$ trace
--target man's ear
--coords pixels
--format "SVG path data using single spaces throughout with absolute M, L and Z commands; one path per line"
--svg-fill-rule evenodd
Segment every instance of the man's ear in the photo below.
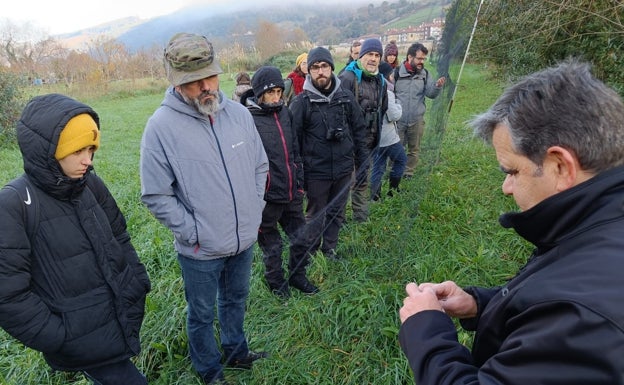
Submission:
M 556 188 L 558 192 L 566 190 L 582 182 L 586 178 L 578 179 L 584 174 L 580 167 L 580 165 L 575 153 L 561 146 L 552 146 L 547 151 L 546 159 L 554 169 L 554 174 L 556 178 Z

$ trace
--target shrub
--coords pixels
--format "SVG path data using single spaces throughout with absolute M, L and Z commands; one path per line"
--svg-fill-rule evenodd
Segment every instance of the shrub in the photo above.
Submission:
M 16 138 L 15 131 L 15 125 L 25 104 L 21 88 L 23 81 L 11 74 L 0 71 L 0 147 L 7 145 L 7 143 L 15 143 Z

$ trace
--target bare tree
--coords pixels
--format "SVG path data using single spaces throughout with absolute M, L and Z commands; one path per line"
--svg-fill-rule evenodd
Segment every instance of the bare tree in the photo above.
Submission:
M 29 23 L 18 24 L 6 19 L 0 19 L 0 46 L 1 44 L 0 57 L 4 65 L 9 67 L 10 72 L 27 74 L 31 76 L 35 74 L 35 67 L 34 63 L 37 52 L 36 41 L 45 40 L 44 33 L 40 30 L 34 27 Z
M 101 74 L 103 78 L 100 80 L 107 81 L 120 79 L 122 70 L 129 58 L 129 54 L 125 46 L 113 38 L 101 35 L 92 40 L 89 46 L 89 53 L 96 61 L 100 63 Z
M 261 60 L 265 60 L 282 51 L 284 47 L 283 36 L 283 31 L 276 24 L 266 21 L 261 21 L 258 26 L 258 29 L 256 33 L 256 41 L 255 45 Z

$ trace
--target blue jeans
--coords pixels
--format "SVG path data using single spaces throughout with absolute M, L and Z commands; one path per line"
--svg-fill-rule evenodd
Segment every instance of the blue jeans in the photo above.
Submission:
M 247 356 L 249 351 L 243 327 L 246 303 L 249 292 L 251 270 L 253 255 L 253 246 L 238 254 L 230 257 L 211 260 L 197 260 L 178 254 L 178 260 L 181 267 L 185 290 L 185 297 L 188 305 L 187 326 L 191 361 L 196 371 L 204 378 L 218 376 L 222 371 L 221 356 L 214 333 L 215 304 L 217 308 L 220 333 L 220 341 L 224 356 L 227 360 L 243 358 Z
M 407 157 L 403 146 L 398 142 L 389 146 L 376 149 L 374 156 L 372 173 L 371 174 L 371 197 L 372 197 L 381 190 L 382 179 L 385 172 L 388 158 L 392 161 L 392 167 L 390 175 L 390 178 L 400 178 L 402 177 L 406 167 Z

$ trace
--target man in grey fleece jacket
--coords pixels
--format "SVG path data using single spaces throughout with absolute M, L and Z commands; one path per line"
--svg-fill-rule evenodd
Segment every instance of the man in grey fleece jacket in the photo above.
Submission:
M 251 115 L 245 107 L 228 99 L 219 89 L 219 75 L 222 71 L 214 55 L 212 44 L 204 36 L 180 33 L 172 37 L 165 50 L 165 67 L 171 84 L 161 105 L 148 121 L 142 138 L 140 167 L 142 200 L 155 217 L 173 232 L 185 286 L 185 295 L 188 305 L 187 328 L 192 364 L 206 384 L 225 384 L 223 366 L 249 369 L 255 360 L 265 357 L 266 353 L 256 353 L 249 350 L 243 327 L 246 300 L 248 295 L 253 252 L 263 211 L 268 160 Z M 222 354 L 217 345 L 213 330 L 215 303 L 218 309 Z

